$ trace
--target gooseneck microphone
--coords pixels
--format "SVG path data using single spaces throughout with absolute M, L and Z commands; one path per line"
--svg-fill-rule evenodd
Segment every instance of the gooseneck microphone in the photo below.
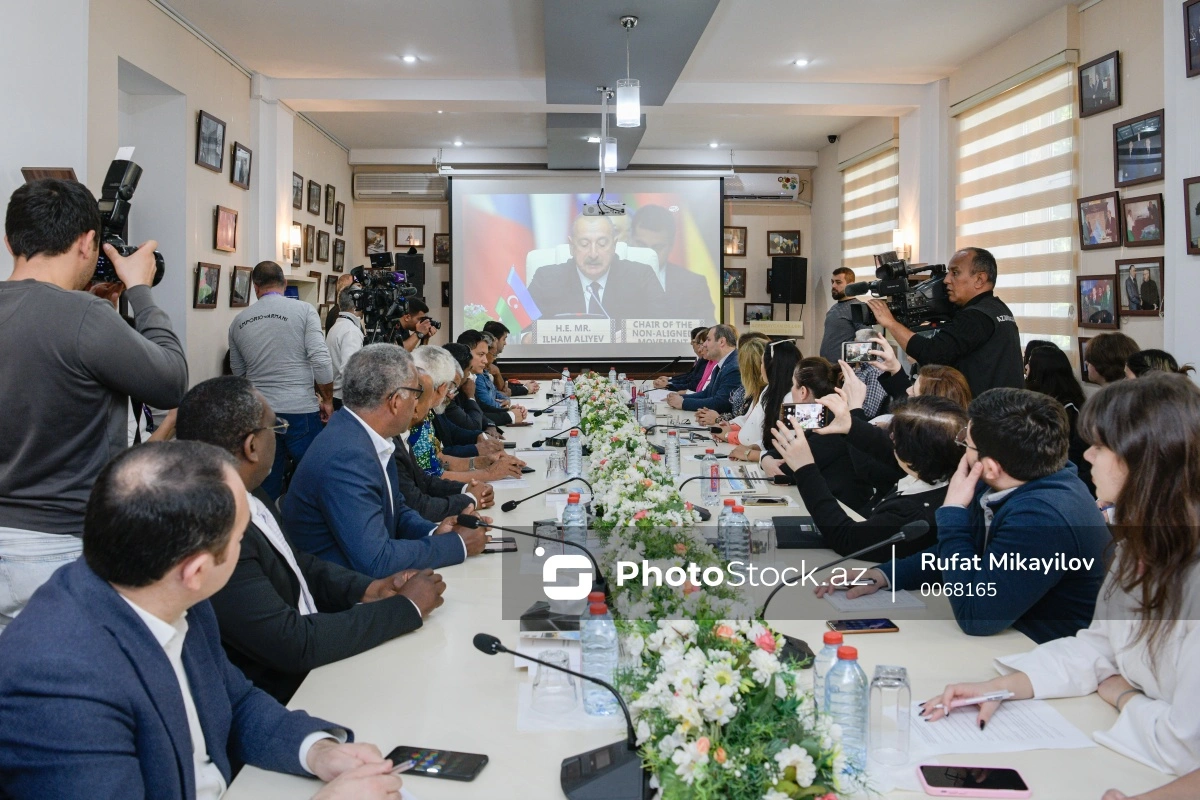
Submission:
M 641 380 L 640 384 L 644 386 L 647 381 L 650 381 L 657 377 L 674 366 L 686 356 L 677 356 L 657 371 L 647 378 Z
M 586 485 L 595 498 L 595 493 L 593 487 L 587 480 L 580 477 L 567 479 L 519 500 L 509 500 L 501 505 L 501 511 L 508 512 L 515 510 L 521 504 L 530 499 L 533 499 L 569 483 L 576 482 L 580 482 Z
M 770 482 L 776 485 L 790 485 L 787 477 L 782 475 L 769 477 L 751 476 L 730 476 L 718 475 L 715 480 L 724 481 Z M 699 480 L 710 480 L 714 477 L 706 475 L 697 475 L 685 479 L 677 486 L 677 490 L 681 489 L 688 483 Z
M 593 573 L 593 590 L 607 592 L 606 582 L 603 574 L 593 553 L 583 545 L 557 538 L 545 536 L 529 531 L 485 523 L 477 517 L 469 514 L 459 514 L 456 519 L 456 524 L 469 529 L 479 529 L 496 530 L 508 533 L 512 533 L 549 542 L 557 546 L 564 546 L 573 547 L 583 552 L 591 562 Z
M 554 433 L 550 434 L 541 440 L 537 440 L 532 443 L 531 447 L 536 448 L 540 447 L 544 444 L 546 440 L 560 436 L 564 434 L 569 434 L 570 431 L 579 429 L 579 425 L 573 425 L 567 429 Z
M 531 411 L 532 416 L 540 416 L 544 413 L 566 401 L 571 397 L 566 395 L 559 400 L 544 408 Z

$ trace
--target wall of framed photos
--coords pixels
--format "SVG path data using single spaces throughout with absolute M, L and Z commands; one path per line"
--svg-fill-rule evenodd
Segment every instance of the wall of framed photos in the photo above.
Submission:
M 308 277 L 310 273 L 320 274 L 316 287 L 306 283 L 300 285 L 300 298 L 320 308 L 328 308 L 326 283 L 330 276 L 347 275 L 354 266 L 363 263 L 360 243 L 357 247 L 359 228 L 352 199 L 351 172 L 347 152 L 333 142 L 303 117 L 295 116 L 293 120 L 292 172 L 303 179 L 302 208 L 296 209 L 288 202 L 292 221 L 300 223 L 303 230 L 311 230 L 318 238 L 327 237 L 329 242 L 325 260 L 319 259 L 322 254 L 314 244 L 312 261 L 306 260 L 305 243 L 301 238 L 300 267 L 290 269 L 289 278 Z M 308 186 L 310 181 L 320 186 L 320 209 L 313 214 L 308 207 Z M 333 204 L 331 212 L 328 203 L 329 187 L 333 187 Z M 341 213 L 341 233 L 338 224 L 339 204 Z

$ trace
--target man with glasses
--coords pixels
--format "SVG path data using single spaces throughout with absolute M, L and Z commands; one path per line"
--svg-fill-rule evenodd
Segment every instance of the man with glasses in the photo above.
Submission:
M 690 336 L 692 348 L 696 358 L 690 370 L 686 373 L 672 377 L 662 376 L 655 378 L 653 386 L 657 389 L 669 389 L 674 392 L 697 391 L 702 381 L 707 378 L 714 365 L 707 357 L 707 350 L 706 341 L 708 328 L 702 326 L 692 329 Z
M 1067 458 L 1069 426 L 1063 406 L 1049 396 L 1026 390 L 997 388 L 975 398 L 967 408 L 969 423 L 955 439 L 965 453 L 948 487 L 945 502 L 936 513 L 937 543 L 931 548 L 868 571 L 871 584 L 853 587 L 846 596 L 852 598 L 887 588 L 894 569 L 895 588 L 913 591 L 939 584 L 950 603 L 960 627 L 969 635 L 991 635 L 1012 626 L 1038 643 L 1071 635 L 1090 625 L 1105 571 L 1105 552 L 1112 539 L 1094 500 Z M 826 594 L 832 588 L 823 586 L 817 593 Z
M 425 519 L 406 504 L 399 487 L 393 439 L 409 430 L 417 400 L 423 395 L 411 356 L 397 345 L 380 343 L 365 347 L 348 360 L 344 381 L 344 408 L 335 413 L 311 447 L 316 457 L 304 459 L 297 469 L 282 508 L 285 526 L 294 544 L 309 553 L 379 579 L 401 570 L 435 568 L 458 563 L 483 551 L 487 538 L 482 531 L 456 527 L 452 517 L 439 524 Z

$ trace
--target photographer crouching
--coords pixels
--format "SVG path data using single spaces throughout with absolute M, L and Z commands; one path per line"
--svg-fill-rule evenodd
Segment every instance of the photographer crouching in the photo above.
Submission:
M 132 251 L 117 237 L 137 176 L 116 201 L 108 197 L 111 182 L 106 178 L 104 214 L 91 192 L 79 182 L 45 179 L 22 185 L 11 196 L 5 219 L 6 244 L 15 261 L 12 276 L 0 284 L 0 392 L 5 405 L 0 431 L 0 632 L 16 616 L 36 589 L 59 567 L 79 557 L 85 510 L 94 481 L 108 460 L 126 448 L 129 396 L 159 408 L 176 408 L 188 386 L 187 359 L 166 313 L 154 304 L 151 288 L 159 269 L 153 240 Z M 121 283 L 134 314 L 132 328 L 110 302 L 85 291 L 96 280 Z M 97 270 L 102 240 L 105 259 Z
M 1000 387 L 1023 388 L 1024 382 L 1020 337 L 1012 312 L 993 292 L 997 278 L 997 264 L 992 254 L 981 248 L 968 247 L 956 252 L 949 262 L 944 282 L 947 298 L 957 309 L 957 313 L 931 337 L 919 335 L 898 321 L 886 301 L 878 299 L 866 300 L 877 322 L 884 327 L 908 355 L 922 366 L 936 364 L 954 367 L 964 374 L 975 398 L 989 389 Z

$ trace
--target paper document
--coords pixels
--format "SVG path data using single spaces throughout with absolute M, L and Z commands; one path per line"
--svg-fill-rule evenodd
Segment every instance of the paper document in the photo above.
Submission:
M 529 482 L 522 478 L 507 478 L 504 479 L 488 481 L 495 489 L 507 489 L 528 488 Z
M 837 610 L 843 612 L 908 609 L 926 609 L 926 604 L 917 597 L 904 590 L 896 591 L 894 600 L 891 592 L 887 590 L 881 590 L 874 593 L 851 599 L 847 597 L 845 592 L 835 592 L 826 596 L 826 600 Z
M 911 729 L 913 754 L 923 756 L 950 754 L 977 754 L 1049 749 L 1077 749 L 1097 746 L 1093 740 L 1069 722 L 1045 701 L 1040 700 L 1004 701 L 981 732 L 976 722 L 977 707 L 957 708 L 948 716 L 936 722 L 926 722 L 920 716 L 919 703 L 913 703 Z
M 654 389 L 644 393 L 653 402 L 657 403 L 664 402 L 671 390 L 666 389 Z

